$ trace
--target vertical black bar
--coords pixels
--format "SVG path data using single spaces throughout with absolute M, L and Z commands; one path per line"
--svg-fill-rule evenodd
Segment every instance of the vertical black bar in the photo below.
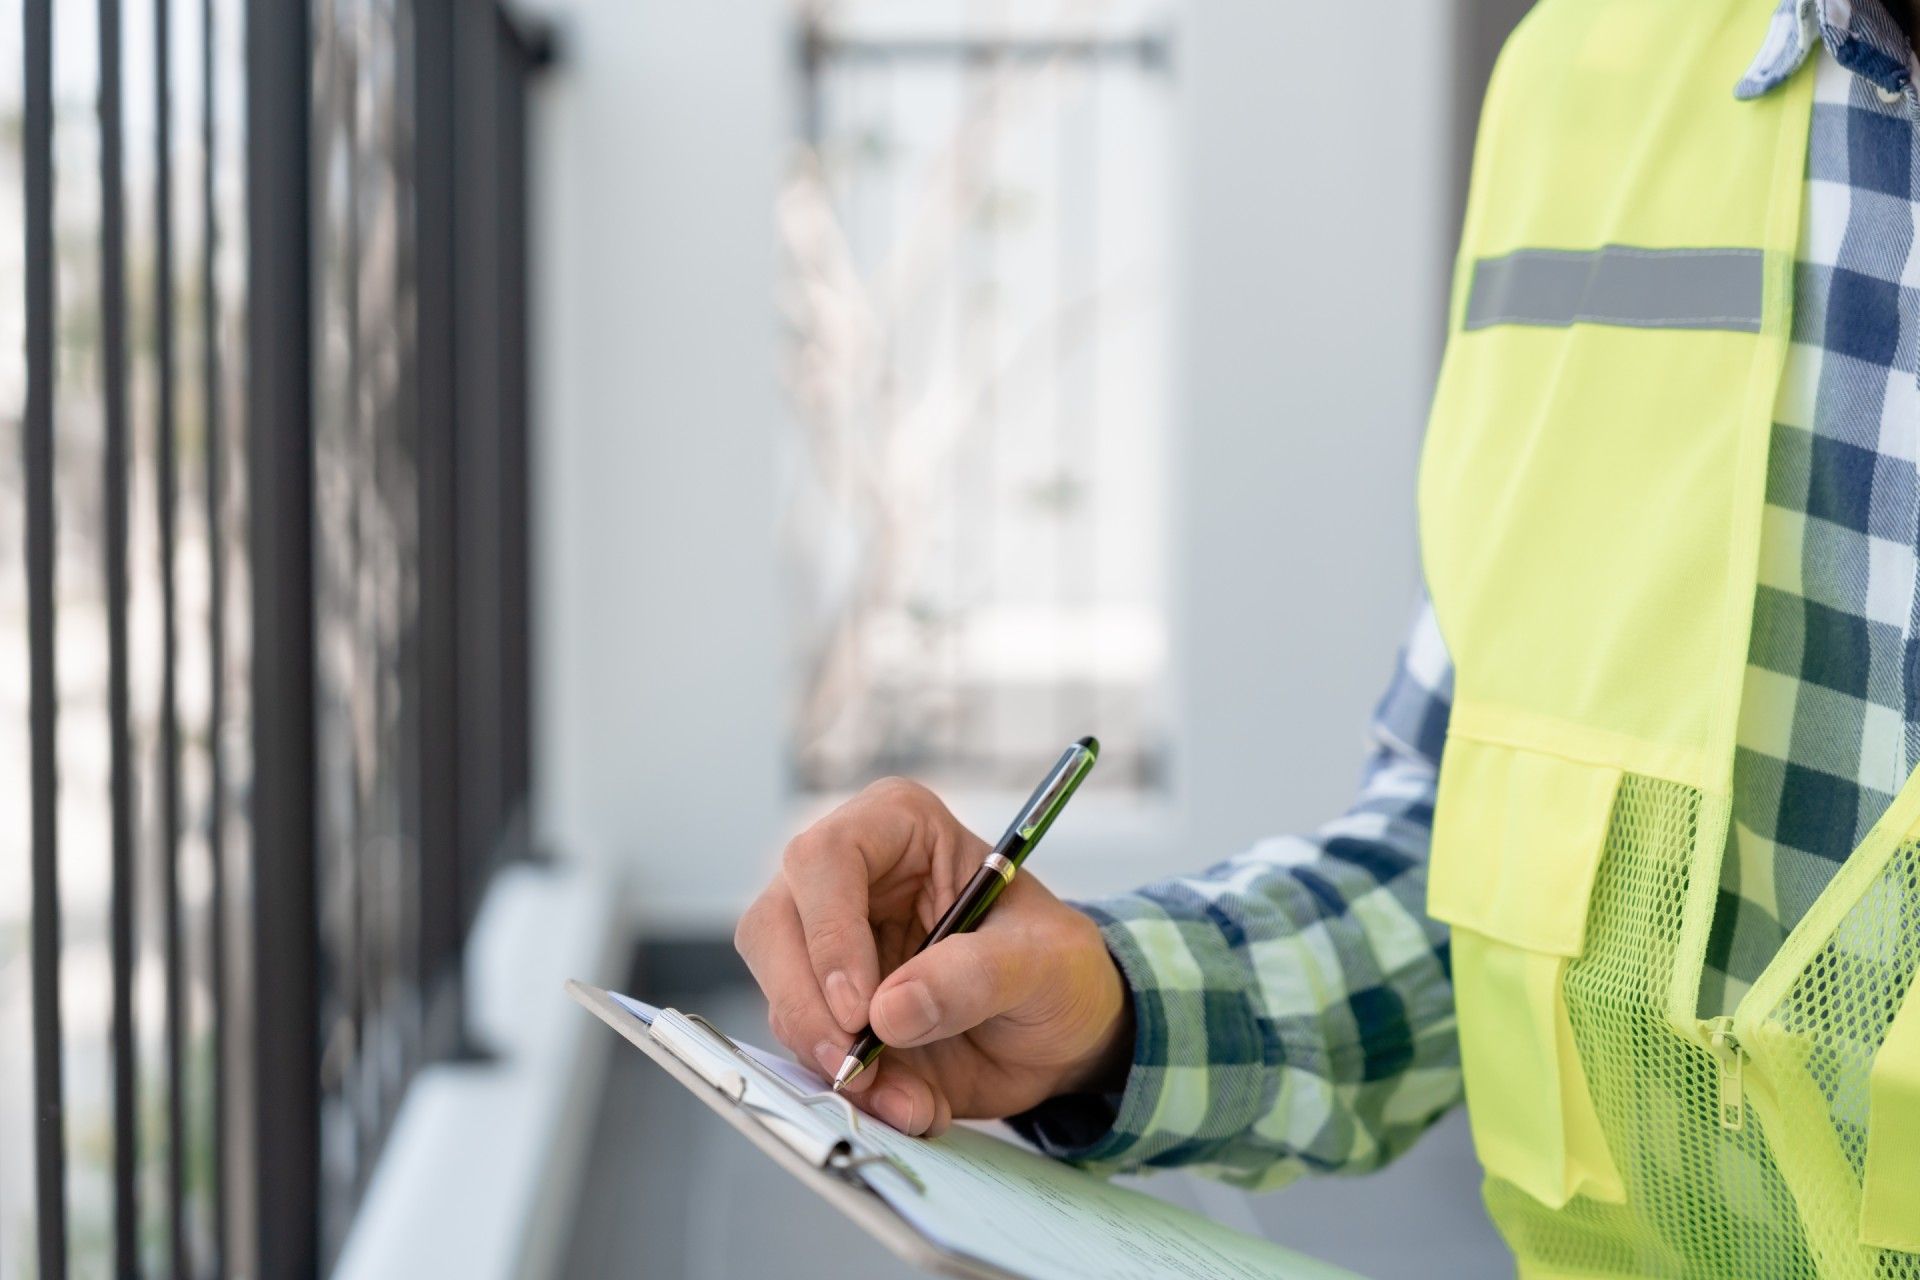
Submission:
M 337 566 L 324 576 L 342 583 L 332 606 L 354 651 L 354 663 L 338 695 L 348 724 L 357 722 L 364 697 L 379 681 L 366 673 L 372 647 L 365 643 L 365 597 L 359 586 L 366 563 L 369 435 L 364 387 L 362 283 L 363 163 L 360 99 L 366 16 L 364 9 L 344 15 L 330 14 L 332 59 L 326 73 L 329 127 L 344 152 L 345 162 L 327 180 L 338 184 L 345 213 L 328 242 L 323 260 L 342 264 L 337 274 L 329 268 L 325 278 L 335 279 L 344 341 L 344 381 L 337 389 L 334 420 L 321 426 L 331 437 L 330 465 L 352 477 L 343 523 L 324 544 L 323 555 Z M 365 1105 L 368 1066 L 367 897 L 370 816 L 361 735 L 348 732 L 342 747 L 346 776 L 325 857 L 338 895 L 345 898 L 344 944 L 331 969 L 338 1010 L 351 1028 L 351 1052 L 343 1055 L 339 1079 L 341 1102 L 355 1133 L 348 1184 L 356 1204 L 370 1174 L 378 1122 Z
M 418 967 L 425 1004 L 424 1051 L 431 1058 L 457 1049 L 464 1017 L 460 966 L 456 962 L 461 932 L 458 866 L 463 737 L 459 712 L 455 418 L 455 224 L 453 0 L 415 0 L 415 221 L 417 316 L 416 345 L 419 597 L 418 605 L 420 836 Z
M 254 806 L 252 928 L 255 1055 L 254 1150 L 257 1255 L 248 1273 L 297 1280 L 319 1272 L 319 1078 L 314 730 L 313 477 L 309 131 L 311 59 L 307 6 L 280 0 L 246 0 L 246 89 L 249 271 L 248 342 L 249 531 L 252 565 Z
M 133 819 L 128 647 L 128 475 L 129 399 L 126 315 L 124 158 L 119 0 L 100 0 L 98 7 L 100 84 L 102 234 L 101 292 L 104 413 L 104 541 L 108 648 L 111 863 L 110 944 L 112 975 L 111 1024 L 114 1132 L 114 1257 L 117 1276 L 139 1274 L 137 1048 L 132 997 L 134 953 L 133 927 L 136 880 Z
M 497 166 L 498 35 L 493 0 L 457 0 L 454 9 L 454 186 L 459 195 L 455 218 L 456 274 L 455 395 L 457 467 L 456 518 L 459 551 L 455 568 L 458 616 L 458 693 L 463 744 L 457 889 L 462 939 L 478 907 L 478 888 L 497 859 L 502 831 L 500 558 L 501 430 L 500 382 L 500 176 Z
M 154 190 L 157 401 L 157 491 L 162 627 L 159 820 L 161 843 L 163 909 L 167 1143 L 166 1150 L 166 1210 L 173 1274 L 182 1278 L 190 1273 L 184 1220 L 185 1179 L 184 990 L 179 872 L 179 737 L 177 691 L 176 507 L 177 501 L 172 184 L 171 0 L 153 0 L 155 59 L 155 185 Z
M 541 50 L 528 46 L 510 18 L 497 12 L 501 54 L 498 71 L 497 170 L 500 176 L 500 308 L 502 345 L 499 386 L 501 441 L 500 577 L 501 665 L 501 768 L 509 854 L 529 854 L 531 682 L 530 452 L 528 438 L 529 376 L 525 104 L 527 81 Z
M 202 113 L 201 118 L 202 183 L 201 338 L 203 363 L 205 524 L 208 556 L 209 722 L 210 785 L 208 840 L 210 875 L 208 911 L 210 916 L 209 962 L 212 996 L 214 1081 L 212 1128 L 213 1170 L 213 1275 L 227 1275 L 228 1234 L 228 992 L 226 982 L 225 808 L 227 799 L 223 744 L 225 720 L 225 586 L 222 526 L 223 445 L 224 437 L 219 330 L 220 315 L 216 263 L 219 246 L 219 223 L 216 201 L 216 84 L 214 0 L 201 0 Z
M 417 201 L 419 190 L 417 1 L 395 12 L 396 47 L 399 51 L 394 99 L 397 128 L 390 172 L 401 196 L 396 214 L 399 230 L 397 327 L 403 356 L 393 414 L 392 448 L 398 461 L 386 499 L 392 509 L 412 514 L 406 525 L 411 554 L 401 559 L 394 771 L 397 776 L 397 817 L 402 846 L 412 854 L 398 861 L 388 902 L 390 997 L 411 1016 L 395 1019 L 394 1056 L 398 1069 L 384 1077 L 385 1106 L 390 1120 L 420 1059 L 419 882 L 423 747 L 420 725 L 419 605 L 421 599 L 419 485 L 419 322 Z
M 43 1280 L 59 1280 L 66 1275 L 67 1256 L 60 998 L 60 899 L 58 882 L 55 637 L 53 395 L 55 370 L 52 193 L 51 0 L 26 0 L 23 15 L 23 120 L 26 344 L 27 382 L 24 427 L 25 503 L 30 691 L 31 888 L 31 933 L 36 1129 L 36 1171 L 39 1268 Z

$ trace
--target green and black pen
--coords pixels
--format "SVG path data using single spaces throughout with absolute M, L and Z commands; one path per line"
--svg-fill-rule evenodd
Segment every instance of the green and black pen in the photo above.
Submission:
M 949 909 L 940 917 L 915 955 L 948 937 L 973 930 L 1034 849 L 1098 758 L 1098 740 L 1088 735 L 1071 745 L 1032 795 Z M 869 1026 L 861 1031 L 836 1073 L 832 1086 L 836 1093 L 876 1060 L 885 1046 Z

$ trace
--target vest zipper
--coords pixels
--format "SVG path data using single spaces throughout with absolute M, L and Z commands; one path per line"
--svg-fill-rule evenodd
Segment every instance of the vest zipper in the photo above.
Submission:
M 1719 1117 L 1721 1128 L 1730 1131 L 1739 1131 L 1744 1128 L 1745 1117 L 1744 1094 L 1744 1064 L 1747 1056 L 1733 1033 L 1734 1019 L 1728 1015 L 1707 1020 L 1708 1046 L 1720 1063 Z

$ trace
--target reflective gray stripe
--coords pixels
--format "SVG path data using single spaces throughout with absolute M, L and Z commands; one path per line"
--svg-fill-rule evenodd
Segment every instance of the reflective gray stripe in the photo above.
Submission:
M 1763 256 L 1761 250 L 1740 248 L 1650 249 L 1611 245 L 1590 251 L 1529 249 L 1476 261 L 1464 324 L 1466 331 L 1504 324 L 1562 327 L 1583 323 L 1646 328 L 1759 331 L 1763 291 Z

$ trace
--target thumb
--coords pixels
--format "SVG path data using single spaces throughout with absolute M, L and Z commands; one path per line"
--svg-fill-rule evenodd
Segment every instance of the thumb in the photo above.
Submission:
M 951 936 L 904 963 L 881 984 L 870 1006 L 871 1026 L 883 1042 L 894 1047 L 911 1047 L 956 1036 L 1027 1001 L 1038 990 L 1047 966 L 1036 963 L 1023 943 L 1023 930 L 989 930 Z

